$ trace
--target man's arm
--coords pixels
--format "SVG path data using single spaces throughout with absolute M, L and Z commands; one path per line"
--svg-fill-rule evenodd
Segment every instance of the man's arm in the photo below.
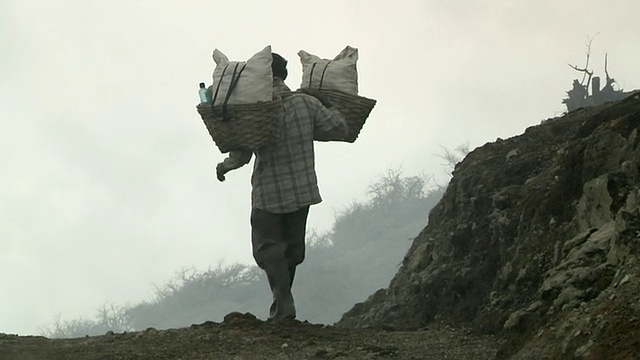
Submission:
M 348 126 L 343 116 L 334 108 L 328 108 L 321 106 L 318 112 L 314 126 L 314 139 L 321 141 L 338 141 L 344 139 L 348 134 Z
M 216 173 L 218 181 L 225 181 L 225 174 L 230 171 L 241 167 L 248 163 L 252 157 L 252 152 L 246 151 L 230 151 L 228 157 L 224 161 L 219 163 L 216 168 Z
M 339 141 L 344 139 L 348 134 L 348 126 L 345 119 L 337 110 L 333 108 L 330 100 L 319 91 L 317 90 L 305 88 L 302 88 L 297 90 L 311 96 L 319 101 L 312 100 L 309 105 L 312 108 L 309 110 L 315 114 L 314 125 L 314 140 L 325 141 Z

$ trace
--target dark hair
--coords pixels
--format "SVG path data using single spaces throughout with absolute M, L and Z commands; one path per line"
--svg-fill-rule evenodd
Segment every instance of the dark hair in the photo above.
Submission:
M 287 60 L 283 58 L 283 57 L 276 53 L 272 53 L 272 72 L 274 77 L 278 77 L 282 79 L 283 80 L 285 80 L 288 74 L 287 67 L 286 69 L 287 64 Z

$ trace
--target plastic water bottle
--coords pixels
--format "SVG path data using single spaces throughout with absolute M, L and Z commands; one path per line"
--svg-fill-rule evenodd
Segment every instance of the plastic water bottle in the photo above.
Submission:
M 199 84 L 199 88 L 198 92 L 201 104 L 206 104 L 210 102 L 207 95 L 207 90 L 204 82 L 202 82 Z

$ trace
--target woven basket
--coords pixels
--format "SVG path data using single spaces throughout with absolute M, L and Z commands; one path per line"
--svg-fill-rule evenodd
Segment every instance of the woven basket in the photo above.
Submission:
M 249 104 L 228 105 L 224 114 L 222 106 L 198 105 L 197 110 L 201 116 L 208 131 L 220 151 L 224 153 L 234 150 L 254 151 L 277 140 L 279 136 L 279 122 L 281 111 L 280 99 L 272 101 Z
M 376 103 L 376 100 L 360 96 L 348 94 L 338 91 L 321 89 L 320 92 L 328 98 L 334 108 L 339 111 L 346 121 L 349 129 L 348 134 L 342 141 L 353 143 L 358 136 L 366 120 Z

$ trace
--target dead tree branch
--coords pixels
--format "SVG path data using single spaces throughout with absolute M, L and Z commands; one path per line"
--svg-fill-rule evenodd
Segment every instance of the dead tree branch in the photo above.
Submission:
M 612 78 L 610 76 L 608 72 L 608 53 L 605 53 L 605 60 L 604 67 L 606 78 L 606 84 L 611 84 L 615 82 L 616 81 Z
M 584 73 L 583 78 L 581 82 L 582 85 L 584 85 L 585 78 L 588 76 L 586 87 L 587 88 L 589 87 L 591 78 L 594 72 L 588 70 L 591 52 L 591 47 L 593 40 L 600 34 L 598 33 L 591 38 L 590 37 L 588 43 L 586 44 L 587 48 L 586 55 L 586 62 L 584 68 L 580 68 L 576 65 L 568 64 L 570 67 L 577 71 L 582 72 Z

